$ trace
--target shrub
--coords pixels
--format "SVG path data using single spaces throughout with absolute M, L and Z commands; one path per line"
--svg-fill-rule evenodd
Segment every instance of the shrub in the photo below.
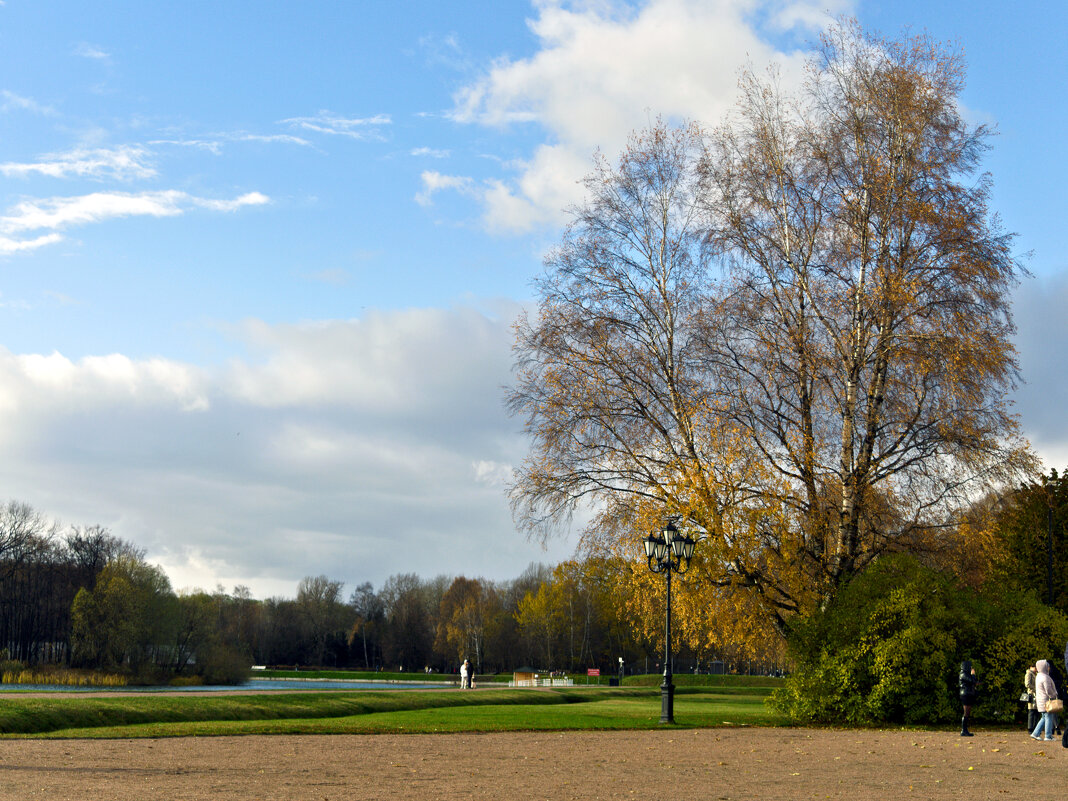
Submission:
M 239 684 L 248 679 L 251 661 L 246 654 L 238 649 L 224 644 L 215 643 L 198 652 L 196 666 L 197 672 L 205 684 Z
M 797 668 L 773 696 L 772 704 L 798 722 L 852 723 L 941 723 L 960 717 L 957 679 L 961 660 L 971 659 L 979 675 L 981 694 L 973 714 L 980 718 L 1012 718 L 1026 665 L 1051 652 L 1053 644 L 1068 636 L 1068 619 L 1055 610 L 1041 605 L 1033 596 L 981 595 L 970 589 L 957 587 L 951 577 L 920 565 L 913 557 L 895 555 L 883 558 L 841 590 L 827 608 L 796 622 L 788 640 Z
M 1006 610 L 1006 624 L 998 636 L 990 641 L 984 656 L 984 662 L 987 666 L 985 686 L 980 687 L 986 699 L 985 707 L 992 717 L 1011 719 L 1019 697 L 1024 688 L 1023 680 L 1026 669 L 1040 659 L 1048 659 L 1057 668 L 1063 668 L 1064 643 L 1068 640 L 1068 618 L 1058 609 L 1047 606 L 1040 601 L 1032 591 L 1001 596 L 999 606 Z M 1063 697 L 1065 688 L 1058 683 L 1059 694 Z

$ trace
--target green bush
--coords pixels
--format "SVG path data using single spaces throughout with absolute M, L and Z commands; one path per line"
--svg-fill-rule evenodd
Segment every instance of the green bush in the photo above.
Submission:
M 999 605 L 1009 610 L 1008 623 L 997 637 L 991 640 L 984 655 L 987 671 L 980 689 L 986 699 L 986 711 L 991 717 L 1011 719 L 1018 699 L 1024 688 L 1023 680 L 1026 669 L 1040 659 L 1047 659 L 1059 669 L 1063 670 L 1064 644 L 1068 638 L 1068 618 L 1059 609 L 1046 606 L 1031 592 L 1020 592 L 999 598 Z M 1065 687 L 1058 686 L 1058 691 L 1063 698 Z
M 216 643 L 208 646 L 198 653 L 196 669 L 205 684 L 240 684 L 249 678 L 251 659 L 239 649 L 220 643 Z
M 961 660 L 972 660 L 980 679 L 980 697 L 973 714 L 980 719 L 1012 719 L 1027 664 L 1052 653 L 1055 644 L 1068 638 L 1068 619 L 1058 611 L 1042 605 L 1032 595 L 981 594 L 956 586 L 952 578 L 925 567 L 909 556 L 886 556 L 842 589 L 826 609 L 796 622 L 788 639 L 797 667 L 773 697 L 772 705 L 798 722 L 866 724 L 888 722 L 910 724 L 944 723 L 959 718 L 958 677 Z

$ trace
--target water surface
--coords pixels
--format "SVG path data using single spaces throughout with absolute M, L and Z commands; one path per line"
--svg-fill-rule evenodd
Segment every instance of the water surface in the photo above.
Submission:
M 409 683 L 330 680 L 276 679 L 254 679 L 239 685 L 150 686 L 75 686 L 32 684 L 0 684 L 0 692 L 15 691 L 60 692 L 122 692 L 126 693 L 197 692 L 246 690 L 256 691 L 281 690 L 383 690 L 424 689 L 437 687 L 448 690 L 452 685 L 444 682 L 415 682 Z

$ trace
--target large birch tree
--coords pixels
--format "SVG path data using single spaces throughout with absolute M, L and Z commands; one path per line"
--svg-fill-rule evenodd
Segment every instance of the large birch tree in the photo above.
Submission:
M 782 91 L 775 75 L 743 74 L 738 113 L 712 132 L 660 123 L 635 136 L 614 167 L 601 157 L 586 182 L 587 196 L 538 283 L 538 313 L 517 325 L 517 376 L 510 407 L 525 418 L 533 445 L 512 492 L 518 521 L 534 532 L 585 505 L 601 512 L 589 536 L 635 538 L 665 515 L 678 515 L 703 536 L 694 573 L 723 600 L 757 601 L 770 623 L 782 631 L 791 616 L 822 604 L 880 553 L 925 543 L 983 488 L 1032 467 L 1007 395 L 1018 378 L 1009 295 L 1022 271 L 989 203 L 990 178 L 978 170 L 992 132 L 964 121 L 959 106 L 965 71 L 961 54 L 919 35 L 884 41 L 845 21 L 827 32 L 798 91 Z

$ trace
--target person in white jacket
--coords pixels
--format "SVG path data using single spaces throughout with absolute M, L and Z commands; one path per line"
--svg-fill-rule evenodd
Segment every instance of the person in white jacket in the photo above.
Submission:
M 1032 739 L 1039 740 L 1053 740 L 1053 732 L 1056 727 L 1056 713 L 1051 711 L 1047 710 L 1047 702 L 1059 698 L 1056 686 L 1049 674 L 1050 670 L 1050 663 L 1046 660 L 1039 660 L 1036 664 L 1037 673 L 1035 683 L 1036 708 L 1041 714 L 1041 718 L 1031 734 Z M 1042 736 L 1043 728 L 1045 737 Z

